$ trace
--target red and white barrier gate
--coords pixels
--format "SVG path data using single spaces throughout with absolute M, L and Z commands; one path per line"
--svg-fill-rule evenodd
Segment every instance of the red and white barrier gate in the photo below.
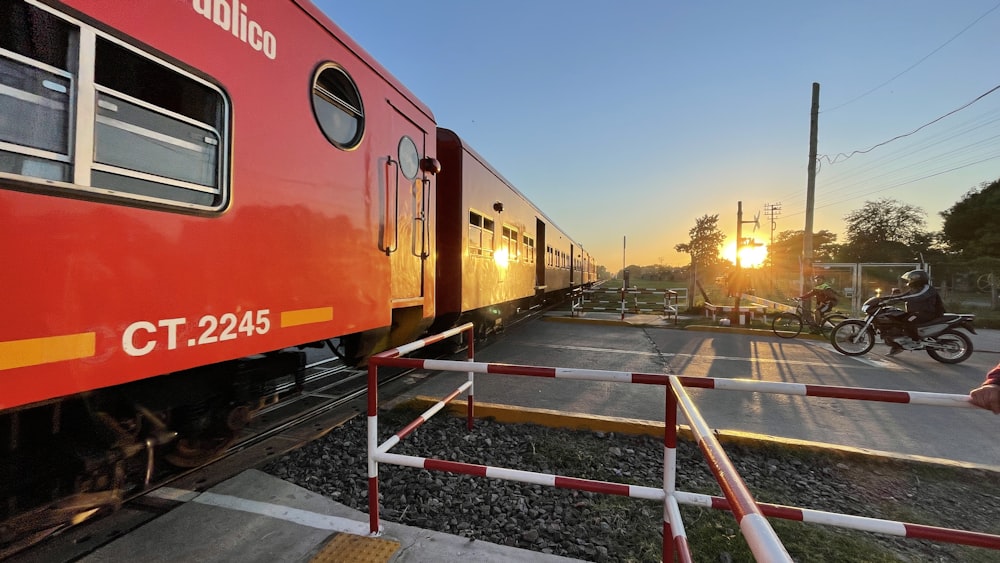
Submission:
M 966 395 L 961 395 L 703 377 L 690 377 L 658 374 L 484 363 L 474 362 L 474 326 L 470 323 L 438 335 L 378 354 L 370 359 L 368 371 L 368 462 L 370 529 L 372 534 L 379 534 L 378 462 L 542 485 L 653 500 L 664 501 L 663 532 L 663 561 L 692 561 L 679 508 L 680 503 L 729 511 L 733 513 L 757 561 L 792 561 L 765 517 L 775 517 L 911 538 L 948 542 L 1000 550 L 1000 536 L 995 535 L 756 502 L 688 394 L 685 387 L 966 408 L 974 408 Z M 475 373 L 512 375 L 659 385 L 665 387 L 664 475 L 662 488 L 647 487 L 390 453 L 390 449 L 438 412 L 463 391 L 467 391 L 467 429 L 472 430 L 474 377 Z M 387 366 L 429 370 L 468 372 L 468 380 L 382 444 L 378 444 L 378 422 L 377 371 L 380 366 Z M 723 491 L 724 498 L 676 490 L 677 408 L 684 413 L 710 468 Z M 402 356 L 430 344 L 461 333 L 469 340 L 467 361 L 411 359 Z

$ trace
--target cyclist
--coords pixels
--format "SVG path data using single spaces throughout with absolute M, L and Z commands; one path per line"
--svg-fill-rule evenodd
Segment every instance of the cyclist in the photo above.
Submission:
M 838 304 L 838 297 L 836 291 L 825 280 L 823 276 L 816 275 L 813 279 L 814 284 L 812 290 L 803 295 L 799 296 L 799 299 L 806 299 L 812 297 L 816 297 L 817 306 L 814 314 L 817 327 L 822 325 L 822 319 L 828 313 Z
M 944 305 L 937 291 L 930 283 L 929 277 L 926 271 L 918 269 L 904 273 L 900 278 L 906 282 L 907 289 L 901 293 L 882 299 L 882 303 L 905 302 L 905 313 L 897 317 L 903 324 L 906 335 L 887 340 L 890 346 L 889 356 L 895 355 L 904 350 L 911 350 L 919 347 L 919 337 L 917 327 L 920 323 L 932 320 L 944 314 Z

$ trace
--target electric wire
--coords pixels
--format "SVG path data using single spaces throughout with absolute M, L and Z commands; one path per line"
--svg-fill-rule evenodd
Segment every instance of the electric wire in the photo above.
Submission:
M 823 111 L 827 113 L 837 110 L 865 97 L 889 84 L 919 65 L 945 47 L 967 31 L 991 13 L 1000 7 L 1000 3 L 998 3 L 945 42 L 917 61 L 899 73 L 875 87 L 845 102 Z

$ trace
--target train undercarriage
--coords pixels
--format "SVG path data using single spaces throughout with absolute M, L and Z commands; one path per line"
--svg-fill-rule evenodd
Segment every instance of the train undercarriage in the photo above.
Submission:
M 290 381 L 300 385 L 306 353 L 296 350 L 281 350 L 127 384 L 14 410 L 0 417 L 0 559 L 63 527 L 118 508 L 126 498 L 143 490 L 165 473 L 200 466 L 225 451 L 251 419 L 254 412 L 277 400 L 277 383 Z

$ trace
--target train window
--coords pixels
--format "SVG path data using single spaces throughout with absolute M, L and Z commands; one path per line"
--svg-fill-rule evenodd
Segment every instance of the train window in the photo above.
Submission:
M 70 160 L 70 145 L 71 93 L 74 87 L 72 75 L 69 71 L 69 46 L 73 27 L 49 13 L 21 2 L 1 2 L 0 7 L 0 26 L 5 30 L 0 36 L 0 116 L 0 172 L 15 174 L 56 181 L 69 181 L 71 173 Z
M 400 140 L 398 147 L 398 158 L 400 165 L 400 169 L 405 177 L 414 181 L 419 170 L 419 165 L 420 155 L 415 143 L 410 137 L 404 135 Z
M 0 36 L 0 114 L 6 117 L 0 121 L 0 172 L 61 183 L 47 184 L 45 190 L 68 189 L 171 206 L 212 210 L 221 209 L 225 203 L 228 105 L 220 90 L 175 67 L 117 42 L 96 29 L 83 29 L 66 21 L 52 8 L 40 8 L 20 1 L 0 1 L 0 26 L 12 32 Z
M 469 255 L 477 255 L 481 254 L 482 234 L 482 216 L 475 212 L 470 211 L 468 245 L 469 249 Z
M 473 255 L 492 256 L 494 252 L 494 244 L 495 232 L 494 221 L 474 211 L 470 211 L 469 234 L 469 256 Z
M 502 229 L 502 235 L 501 248 L 507 251 L 508 260 L 518 260 L 518 231 L 512 227 L 504 226 Z
M 362 101 L 355 83 L 342 68 L 333 64 L 328 64 L 321 67 L 317 73 L 313 85 L 313 105 L 314 113 L 321 129 L 328 140 L 335 146 L 344 150 L 351 150 L 360 143 L 364 130 L 364 118 Z
M 121 46 L 98 39 L 95 71 L 97 93 L 93 185 L 151 198 L 209 206 L 219 204 L 219 149 L 221 142 L 217 120 L 221 114 L 219 97 L 217 93 Z
M 523 238 L 524 253 L 526 262 L 531 263 L 535 263 L 535 254 L 534 239 L 529 236 L 530 235 L 525 234 Z

